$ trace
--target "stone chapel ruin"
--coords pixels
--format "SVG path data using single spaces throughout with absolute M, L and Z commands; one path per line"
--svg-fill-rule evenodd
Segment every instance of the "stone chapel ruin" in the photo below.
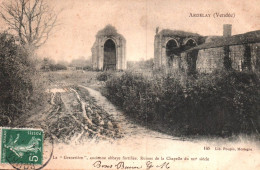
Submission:
M 108 25 L 106 27 L 98 32 L 96 36 L 96 40 L 91 50 L 92 52 L 92 65 L 94 70 L 122 70 L 126 69 L 126 41 L 125 39 L 121 34 L 117 33 L 117 31 L 114 26 Z
M 232 25 L 226 23 L 223 27 L 223 36 L 200 36 L 202 35 L 181 31 L 176 31 L 165 29 L 158 32 L 157 28 L 154 43 L 154 59 L 155 69 L 165 69 L 167 73 L 170 70 L 180 71 L 188 73 L 210 73 L 217 70 L 228 70 L 232 69 L 240 71 L 260 71 L 260 30 L 231 36 Z

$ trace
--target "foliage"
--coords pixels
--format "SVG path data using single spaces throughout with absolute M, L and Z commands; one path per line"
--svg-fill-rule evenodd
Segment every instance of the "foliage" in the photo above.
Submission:
M 97 75 L 96 78 L 98 81 L 107 81 L 110 77 L 111 79 L 112 73 L 108 71 L 104 71 L 106 72 L 103 72 Z
M 50 64 L 50 70 L 53 71 L 63 70 L 67 70 L 67 67 L 65 65 L 59 64 Z
M 187 32 L 179 30 L 172 30 L 168 29 L 164 29 L 160 31 L 159 34 L 162 35 L 175 35 L 183 37 L 199 37 L 200 35 L 196 33 Z
M 92 66 L 84 66 L 83 69 L 84 70 L 88 71 L 92 71 Z
M 125 41 L 124 37 L 120 34 L 118 33 L 117 32 L 116 28 L 113 26 L 109 24 L 105 26 L 105 28 L 99 31 L 98 32 L 96 35 L 96 37 L 109 36 L 113 36 L 118 37 L 118 36 L 120 37 Z
M 67 66 L 63 65 L 65 64 L 61 64 L 59 63 L 55 64 L 54 61 L 51 60 L 47 58 L 44 58 L 42 64 L 41 69 L 45 71 L 54 71 L 63 70 L 67 70 Z
M 17 44 L 16 46 L 13 36 L 5 33 L 1 33 L 0 36 L 0 90 L 1 88 L 0 95 L 0 106 L 1 114 L 10 116 L 12 119 L 16 115 L 20 113 L 25 112 L 25 110 L 30 104 L 33 105 L 33 101 L 38 100 L 37 96 L 33 94 L 40 93 L 41 89 L 38 81 L 40 77 L 36 78 L 37 74 L 32 63 L 28 58 L 29 54 L 24 48 L 20 48 Z
M 190 76 L 182 83 L 180 78 L 169 75 L 154 76 L 150 79 L 140 74 L 136 74 L 128 72 L 119 77 L 114 77 L 106 82 L 106 95 L 111 101 L 121 107 L 128 115 L 141 121 L 150 123 L 151 125 L 158 124 L 166 125 L 165 132 L 169 129 L 182 135 L 184 134 L 189 135 L 196 134 L 209 135 L 231 135 L 232 133 L 249 132 L 255 132 L 259 126 L 255 121 L 258 117 L 260 98 L 259 91 L 259 76 L 253 73 L 227 72 L 214 73 L 210 75 L 199 75 L 195 78 Z
M 127 68 L 132 70 L 141 69 L 149 69 L 153 68 L 153 59 L 148 59 L 150 60 L 136 61 L 128 61 L 127 64 Z

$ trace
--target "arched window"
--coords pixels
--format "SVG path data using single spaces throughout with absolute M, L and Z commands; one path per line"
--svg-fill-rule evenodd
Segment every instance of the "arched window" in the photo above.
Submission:
M 195 40 L 191 39 L 190 39 L 185 43 L 186 49 L 187 49 L 197 46 L 197 44 Z
M 173 64 L 173 59 L 175 54 L 176 56 L 176 50 L 178 47 L 177 41 L 173 39 L 172 39 L 168 41 L 166 45 L 166 50 L 167 62 L 168 66 L 172 66 Z
M 178 46 L 176 40 L 172 39 L 168 41 L 166 45 L 166 53 L 167 57 L 173 56 L 175 52 L 176 48 L 178 48 Z

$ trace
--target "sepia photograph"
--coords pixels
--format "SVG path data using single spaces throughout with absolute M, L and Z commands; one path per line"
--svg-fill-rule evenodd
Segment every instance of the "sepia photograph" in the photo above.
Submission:
M 80 0 L 0 0 L 0 169 L 52 169 L 117 170 L 122 169 L 137 170 L 211 170 L 228 169 L 255 170 L 260 169 L 260 23 L 259 0 L 244 1 L 239 0 Z

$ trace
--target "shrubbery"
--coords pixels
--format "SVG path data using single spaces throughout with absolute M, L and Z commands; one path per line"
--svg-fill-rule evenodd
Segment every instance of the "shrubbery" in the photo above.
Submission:
M 59 64 L 50 64 L 50 70 L 53 71 L 63 70 L 67 70 L 67 67 L 65 65 Z
M 39 86 L 38 82 L 34 80 L 39 80 L 39 77 L 35 78 L 37 76 L 38 76 L 32 62 L 28 59 L 29 53 L 24 49 L 15 44 L 15 39 L 10 35 L 3 32 L 0 36 L 0 114 L 7 116 L 11 119 L 16 115 L 20 113 L 25 112 L 28 107 L 33 104 L 33 100 L 38 100 L 35 94 L 43 90 Z
M 220 73 L 214 73 L 210 75 L 198 75 L 196 78 L 192 77 L 187 78 L 184 82 L 179 78 L 168 76 L 156 76 L 148 79 L 141 74 L 126 73 L 119 77 L 115 77 L 107 81 L 106 86 L 106 95 L 111 101 L 119 106 L 130 116 L 151 124 L 160 124 L 167 125 L 166 131 L 170 129 L 180 134 L 225 135 L 229 135 L 233 133 L 247 132 L 245 133 L 255 132 L 259 126 L 257 118 L 260 109 L 259 106 L 260 100 L 259 89 L 259 76 L 253 73 L 229 72 L 222 72 Z
M 92 71 L 92 66 L 85 66 L 84 65 L 83 70 L 88 71 Z
M 47 71 L 56 71 L 63 70 L 67 70 L 67 67 L 65 65 L 59 64 L 48 64 L 46 67 L 45 65 L 41 67 L 42 70 Z
M 96 78 L 98 81 L 106 81 L 110 78 L 112 77 L 112 73 L 108 71 L 104 71 L 106 72 L 103 72 L 97 75 Z

